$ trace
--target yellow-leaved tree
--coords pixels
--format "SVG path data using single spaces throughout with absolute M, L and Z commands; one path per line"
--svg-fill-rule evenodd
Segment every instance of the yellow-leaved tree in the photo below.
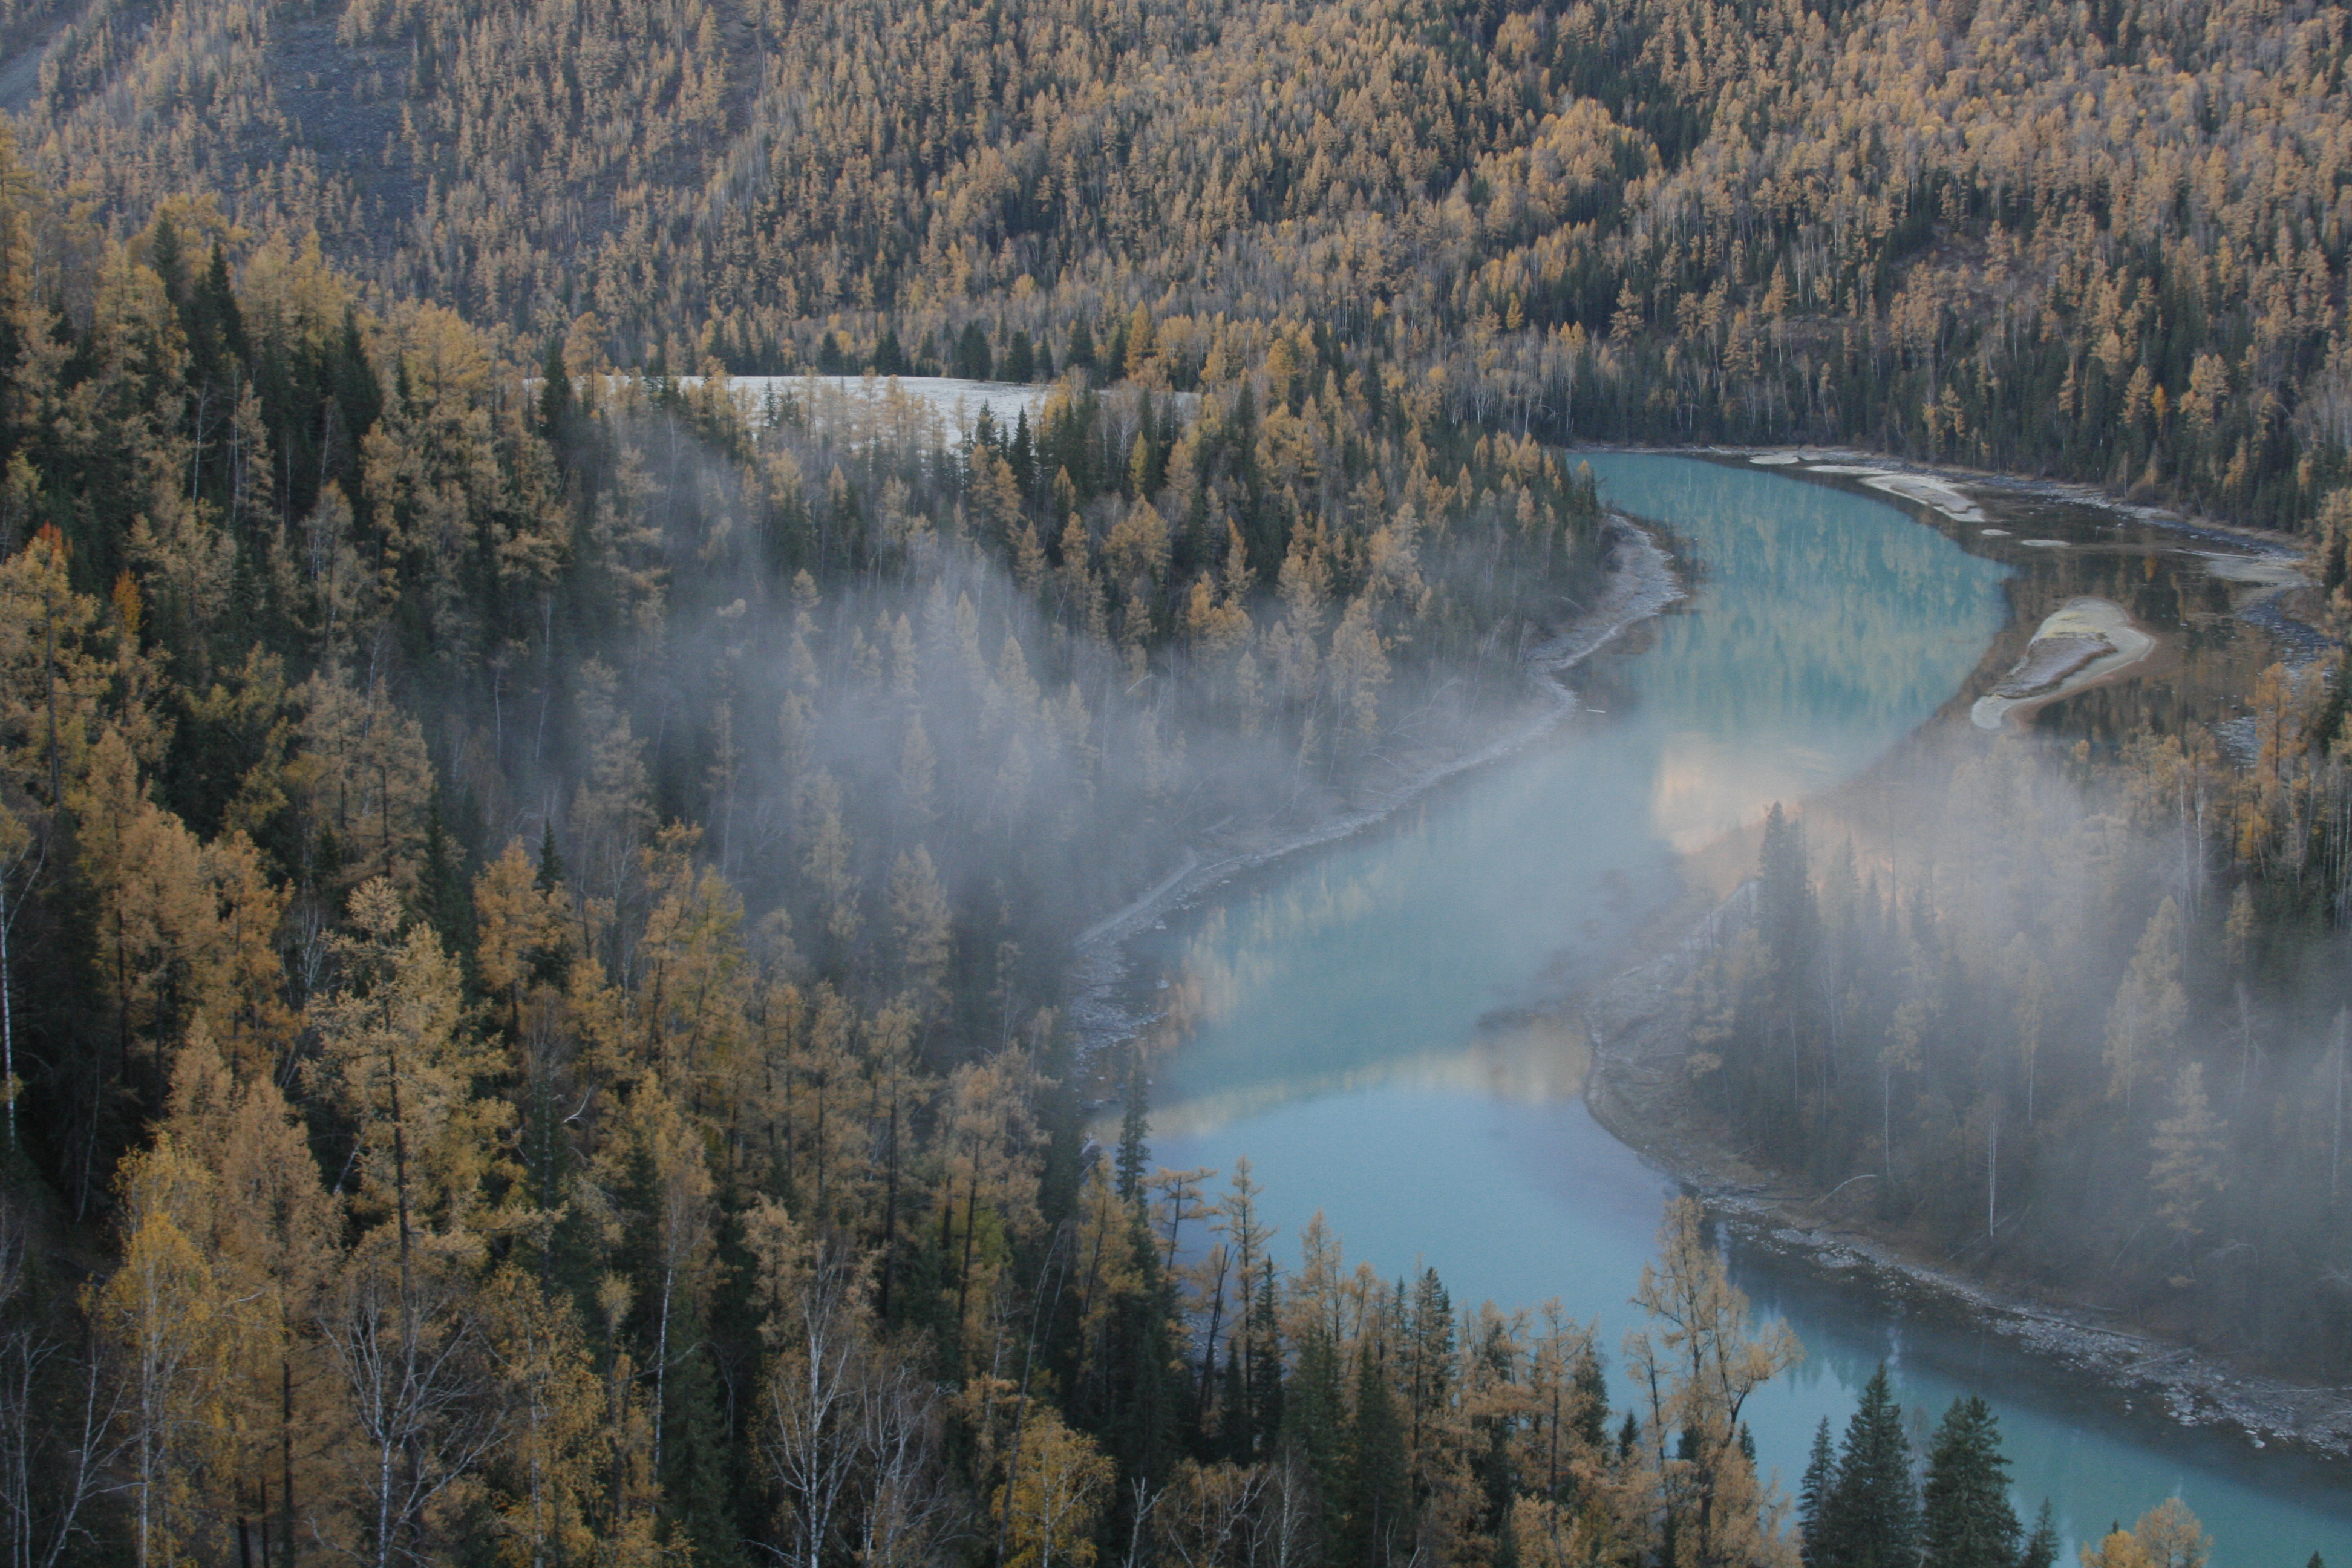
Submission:
M 227 1396 L 246 1298 L 238 1298 L 205 1244 L 207 1224 L 220 1196 L 215 1174 L 167 1134 L 153 1147 L 126 1159 L 119 1183 L 123 1207 L 122 1258 L 114 1273 L 91 1293 L 90 1317 L 119 1364 L 134 1556 L 140 1566 L 173 1561 L 187 1549 L 200 1546 L 201 1517 L 192 1506 L 205 1475 L 228 1454 Z
M 1681 1196 L 1670 1202 L 1660 1233 L 1661 1263 L 1644 1267 L 1634 1299 L 1657 1326 L 1627 1335 L 1624 1350 L 1629 1377 L 1649 1404 L 1646 1433 L 1654 1468 L 1656 1503 L 1675 1523 L 1677 1563 L 1692 1568 L 1729 1568 L 1732 1564 L 1794 1568 L 1796 1546 L 1778 1527 L 1781 1508 L 1760 1483 L 1741 1443 L 1742 1410 L 1753 1392 L 1801 1360 L 1802 1348 L 1783 1321 L 1753 1331 L 1747 1298 L 1729 1280 L 1723 1260 L 1708 1243 L 1698 1202 Z M 1670 1450 L 1669 1438 L 1680 1436 L 1681 1450 Z
M 1094 1528 L 1116 1476 L 1116 1466 L 1086 1434 L 1071 1431 L 1050 1406 L 1041 1405 L 1028 1413 L 1023 1444 L 1011 1475 L 995 1494 L 995 1509 L 1003 1528 L 1006 1568 L 1052 1568 L 1055 1563 L 1084 1568 L 1095 1561 Z

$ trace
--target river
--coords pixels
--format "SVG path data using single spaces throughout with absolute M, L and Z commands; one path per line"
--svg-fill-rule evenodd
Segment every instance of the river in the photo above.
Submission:
M 1679 858 L 1780 801 L 1797 801 L 1854 777 L 1949 705 L 2011 622 L 2093 568 L 2075 562 L 2027 592 L 2039 561 L 1959 521 L 1931 527 L 1876 495 L 1751 467 L 1673 457 L 1610 454 L 1591 459 L 1610 503 L 1670 529 L 1692 577 L 1692 597 L 1576 674 L 1580 711 L 1544 742 L 1444 786 L 1375 830 L 1267 868 L 1199 900 L 1132 944 L 1141 984 L 1174 986 L 1190 1034 L 1157 1068 L 1154 1159 L 1174 1169 L 1252 1160 L 1286 1250 L 1318 1208 L 1348 1250 L 1390 1278 L 1433 1266 L 1459 1305 L 1560 1302 L 1612 1348 L 1640 1317 L 1627 1300 L 1654 1245 L 1668 1181 L 1591 1121 L 1581 1100 L 1581 1046 L 1509 1025 L 1517 1011 L 1623 960 L 1622 939 L 1677 897 Z M 2021 1518 L 2050 1499 L 2071 1546 L 2177 1492 L 2214 1535 L 2217 1568 L 2302 1568 L 2315 1549 L 2352 1563 L 2352 1500 L 2344 1468 L 2176 1425 L 1941 1309 L 1887 1298 L 1776 1257 L 1734 1248 L 1733 1274 L 1762 1313 L 1784 1316 L 1808 1348 L 1804 1364 L 1750 1404 L 1761 1464 L 1792 1493 L 1817 1419 L 1841 1431 L 1862 1384 L 1883 1360 L 1918 1421 L 1932 1421 L 1958 1393 L 1981 1393 L 1998 1408 Z M 2077 542 L 2112 522 L 2075 516 Z

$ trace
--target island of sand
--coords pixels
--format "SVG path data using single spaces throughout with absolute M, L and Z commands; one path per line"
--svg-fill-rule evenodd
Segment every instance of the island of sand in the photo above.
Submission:
M 2135 626 L 2121 606 L 2102 598 L 2081 597 L 2071 600 L 2042 622 L 2024 654 L 1993 690 L 1972 705 L 1971 721 L 1978 728 L 1991 731 L 2000 729 L 2013 710 L 2040 706 L 2138 662 L 2155 647 L 2155 637 Z

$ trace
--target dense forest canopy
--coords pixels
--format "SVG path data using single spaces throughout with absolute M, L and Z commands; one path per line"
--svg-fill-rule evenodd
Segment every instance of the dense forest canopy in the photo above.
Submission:
M 1689 1205 L 1674 1207 L 1625 1346 L 1531 1304 L 1458 1310 L 1434 1275 L 1382 1281 L 1317 1227 L 1274 1248 L 1248 1174 L 1154 1168 L 1143 1051 L 1079 1049 L 1071 943 L 1206 844 L 1245 853 L 1335 818 L 1546 709 L 1527 661 L 1589 611 L 1635 546 L 1563 442 L 1815 438 L 2080 479 L 2310 534 L 2335 591 L 2348 535 L 2345 18 L 2327 6 L 1241 4 L 706 4 L 701 0 L 0 0 L 0 1533 L 9 1563 L 1846 1563 L 1894 1518 L 1934 1563 L 2051 1563 L 2056 1539 L 2009 1513 L 1990 1414 L 1960 1404 L 1917 1456 L 1875 1394 L 1810 1475 L 1793 1534 L 1739 1414 L 1799 1347 L 1750 1320 Z M 2037 1011 L 2029 901 L 1885 885 L 1777 826 L 1753 931 L 1700 976 L 1708 1033 L 1693 1083 L 1728 1121 L 1764 1107 L 1819 1160 L 1883 1157 L 1887 1221 L 1944 1238 L 1974 1215 L 1977 1137 L 2024 1091 L 2027 1127 L 1981 1174 L 2156 1228 L 2119 1285 L 2200 1326 L 2257 1300 L 2260 1351 L 2339 1372 L 2351 1330 L 2337 1201 L 2346 1046 L 2254 984 L 2310 968 L 2347 915 L 2342 700 L 2315 671 L 2260 693 L 2261 757 L 2234 770 L 2197 734 L 2086 752 L 2059 795 L 1959 777 L 1966 799 L 2115 874 L 2079 955 L 2114 1000 Z M 739 396 L 730 374 L 992 376 L 1037 389 L 1017 416 L 956 431 L 901 388 L 846 400 L 810 376 Z M 2162 1508 L 2102 1545 L 2107 1563 L 2202 1561 L 2193 1521 Z M 2175 1289 L 2170 1270 L 2266 1226 L 2258 1258 Z M 2047 1222 L 2011 1243 L 2010 1267 L 2042 1268 L 2072 1235 Z M 2295 1223 L 2254 1202 L 2264 1139 Z M 1126 1116 L 1116 1151 L 1087 1136 L 1098 1098 Z
M 2302 528 L 2342 475 L 2352 398 L 2342 300 L 2352 186 L 2345 13 L 2327 4 L 1053 4 L 361 3 L 333 7 L 95 0 L 80 12 L 25 5 L 16 34 L 51 37 L 24 111 L 35 167 L 134 220 L 175 193 L 213 188 L 240 225 L 307 234 L 358 275 L 538 341 L 570 335 L 625 363 L 775 373 L 825 359 L 952 365 L 974 327 L 1000 363 L 1125 316 L 1306 320 L 1372 342 L 1469 416 L 1548 435 L 1650 439 L 1853 439 L 1924 457 L 2061 474 L 2184 500 L 2239 520 Z M 1176 385 L 1201 373 L 1211 344 L 1195 328 L 1159 345 Z

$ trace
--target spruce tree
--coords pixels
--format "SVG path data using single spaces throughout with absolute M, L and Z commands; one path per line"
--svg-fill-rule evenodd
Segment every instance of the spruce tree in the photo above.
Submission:
M 667 1540 L 677 1546 L 689 1547 L 693 1563 L 724 1568 L 745 1563 L 735 1505 L 739 1479 L 731 1473 L 743 1450 L 729 1429 L 725 1413 L 736 1403 L 727 1395 L 704 1333 L 705 1313 L 699 1303 L 692 1303 L 682 1326 L 691 1333 L 690 1348 L 672 1364 L 663 1384 L 666 1405 L 661 1475 Z
M 417 910 L 440 939 L 445 950 L 470 964 L 475 946 L 473 904 L 460 849 L 446 832 L 437 789 L 429 802 L 425 858 L 415 898 Z
M 957 376 L 969 380 L 984 381 L 991 379 L 992 368 L 991 349 L 985 332 L 978 321 L 967 323 L 959 340 L 955 353 L 954 372 Z
M 1921 1530 L 1924 1568 L 2008 1568 L 2017 1558 L 2021 1528 L 2008 1498 L 2007 1460 L 2000 1450 L 1997 1423 L 1989 1404 L 1974 1395 L 1954 1400 L 1931 1442 L 1922 1500 Z
M 1349 1429 L 1347 1459 L 1348 1508 L 1343 1561 L 1368 1568 L 1391 1561 L 1393 1546 L 1410 1538 L 1410 1493 L 1403 1432 L 1387 1378 L 1369 1344 L 1360 1357 L 1356 1411 Z
M 1253 1401 L 1253 1454 L 1262 1451 L 1283 1428 L 1285 1408 L 1284 1362 L 1274 1265 L 1270 1259 L 1262 1260 L 1257 1293 L 1253 1308 L 1249 1378 Z
M 217 379 L 226 373 L 241 373 L 249 351 L 242 317 L 221 244 L 215 242 L 206 271 L 193 281 L 179 310 L 190 353 L 190 381 L 199 384 Z
M 544 826 L 536 874 L 536 885 L 541 892 L 551 891 L 565 879 L 567 872 L 550 821 Z
M 1036 366 L 1034 350 L 1025 330 L 1016 329 L 1011 336 L 1001 369 L 1002 378 L 1007 382 L 1027 383 L 1034 377 Z
M 560 342 L 551 341 L 542 366 L 538 409 L 541 434 L 560 456 L 566 450 L 573 408 L 573 392 Z
M 1141 1203 L 1144 1168 L 1149 1158 L 1148 1085 L 1140 1052 L 1131 1050 L 1120 1138 L 1116 1155 L 1116 1189 L 1120 1198 L 1131 1204 Z
M 2020 1568 L 2056 1568 L 2060 1549 L 2052 1504 L 2045 1499 L 2039 1513 L 2035 1529 L 2018 1560 Z
M 1341 1471 L 1342 1400 L 1339 1348 L 1319 1326 L 1311 1326 L 1300 1336 L 1297 1362 L 1283 1395 L 1280 1430 L 1284 1446 L 1307 1466 L 1320 1509 L 1320 1530 L 1327 1542 L 1338 1540 L 1344 1488 Z
M 1573 1384 L 1579 1396 L 1579 1415 L 1574 1430 L 1595 1453 L 1604 1450 L 1607 1440 L 1608 1399 L 1605 1374 L 1599 1354 L 1589 1341 L 1580 1346 L 1574 1363 Z
M 1839 1454 L 1836 1484 L 1826 1505 L 1823 1549 L 1815 1563 L 1822 1568 L 1915 1568 L 1919 1557 L 1919 1505 L 1901 1412 L 1882 1363 L 1865 1388 Z
M 1826 1416 L 1818 1424 L 1799 1496 L 1800 1547 L 1806 1564 L 1818 1564 L 1826 1559 L 1826 1508 L 1837 1484 L 1836 1458 Z

